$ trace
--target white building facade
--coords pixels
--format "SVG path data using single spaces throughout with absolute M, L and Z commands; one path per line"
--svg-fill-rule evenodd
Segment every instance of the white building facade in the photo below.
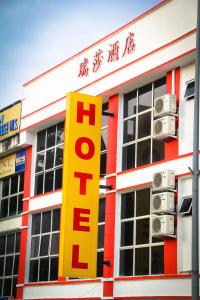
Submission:
M 4 266 L 0 280 L 1 284 L 0 297 L 12 295 L 11 288 L 4 278 L 17 278 L 16 299 L 191 299 L 191 218 L 192 176 L 188 167 L 192 168 L 193 122 L 196 35 L 196 0 L 165 0 L 114 32 L 77 54 L 28 82 L 23 85 L 24 90 L 18 148 L 26 148 L 26 168 L 24 172 L 23 208 L 12 217 L 1 215 L 0 224 L 0 237 L 7 239 L 8 234 L 20 233 L 20 244 L 18 274 L 6 275 L 7 257 L 15 254 L 0 254 Z M 99 95 L 103 97 L 103 110 L 113 113 L 113 116 L 102 116 L 101 173 L 100 184 L 112 187 L 109 189 L 99 189 L 99 230 L 97 272 L 97 279 L 58 278 L 58 249 L 60 209 L 62 209 L 62 173 L 66 95 L 69 91 L 77 91 L 84 94 Z M 2 177 L 1 182 L 1 204 L 4 197 L 3 188 L 8 177 Z M 1 157 L 5 157 L 11 153 L 5 151 Z M 13 152 L 17 151 L 15 146 Z

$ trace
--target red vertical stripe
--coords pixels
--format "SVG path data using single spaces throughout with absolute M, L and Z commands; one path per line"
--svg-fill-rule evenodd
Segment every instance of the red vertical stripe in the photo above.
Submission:
M 104 260 L 110 262 L 109 266 L 104 265 L 104 277 L 109 278 L 113 278 L 114 268 L 114 253 L 115 231 L 115 209 L 116 193 L 114 192 L 106 195 L 106 202 L 105 223 L 105 227 L 104 250 Z M 109 111 L 114 113 L 114 117 L 108 117 L 108 133 L 107 154 L 107 164 L 106 173 L 109 174 L 116 173 L 117 149 L 117 138 L 118 116 L 118 95 L 116 95 L 109 98 Z M 103 292 L 104 297 L 113 297 L 113 281 L 109 281 L 104 283 Z M 113 191 L 115 188 L 116 180 L 116 176 L 111 177 L 106 179 L 106 185 L 112 185 Z
M 19 258 L 18 279 L 18 284 L 24 284 L 25 276 L 26 253 L 26 246 L 28 230 L 25 228 L 21 230 L 20 254 Z M 26 198 L 30 197 L 30 192 L 31 172 L 32 152 L 32 147 L 28 147 L 27 150 L 26 164 L 26 168 L 24 176 L 24 196 L 22 197 Z M 23 299 L 23 287 L 18 287 L 17 290 L 17 294 L 16 299 Z M 24 214 L 23 216 L 22 214 L 22 226 L 28 226 L 28 214 Z M 23 212 L 29 211 L 28 210 L 29 206 L 29 201 L 27 200 L 23 202 Z
M 176 238 L 171 240 L 165 240 L 164 243 L 164 273 L 167 274 L 176 274 L 177 272 L 177 242 Z M 174 159 L 178 157 L 178 139 L 176 140 L 172 140 L 165 143 L 165 160 L 172 159 Z M 180 67 L 175 70 L 175 84 L 174 88 L 176 97 L 177 105 L 177 109 L 179 104 L 180 90 Z M 171 93 L 172 91 L 172 72 L 168 72 L 167 75 L 166 93 Z M 178 119 L 176 125 L 178 129 Z

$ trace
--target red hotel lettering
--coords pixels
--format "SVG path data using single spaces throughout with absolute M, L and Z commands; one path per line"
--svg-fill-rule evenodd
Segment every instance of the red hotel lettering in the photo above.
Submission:
M 74 177 L 79 178 L 80 178 L 80 187 L 79 191 L 80 195 L 86 195 L 86 183 L 87 179 L 93 180 L 91 179 L 93 179 L 93 175 L 91 174 L 79 172 L 74 172 Z
M 88 269 L 88 263 L 79 262 L 79 247 L 81 246 L 77 245 L 73 245 L 72 252 L 72 268 Z
M 85 217 L 81 215 L 83 214 L 86 215 L 90 215 L 90 209 L 78 208 L 74 208 L 73 225 L 73 230 L 80 231 L 84 231 L 88 232 L 90 231 L 90 227 L 85 225 L 81 225 L 80 223 L 82 222 L 89 223 L 89 217 Z
M 95 125 L 95 104 L 90 104 L 89 106 L 89 110 L 84 109 L 83 106 L 83 102 L 79 102 L 78 100 L 77 105 L 77 122 L 79 123 L 83 123 L 83 117 L 84 115 L 89 117 L 89 125 Z
M 95 148 L 94 144 L 92 140 L 86 137 L 79 137 L 81 138 L 77 139 L 75 146 L 75 150 L 77 155 L 78 156 L 82 159 L 87 160 L 92 158 L 94 154 Z M 83 153 L 82 150 L 82 144 L 84 144 L 85 142 L 88 146 L 88 151 L 87 153 Z

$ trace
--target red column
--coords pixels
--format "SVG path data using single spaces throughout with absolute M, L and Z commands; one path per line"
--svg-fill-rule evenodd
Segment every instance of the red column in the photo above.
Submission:
M 28 232 L 28 216 L 29 202 L 30 192 L 31 172 L 32 152 L 32 147 L 28 147 L 27 149 L 26 164 L 26 169 L 24 175 L 24 194 L 23 198 L 25 199 L 23 202 L 23 213 L 25 213 L 26 214 L 22 214 L 22 224 L 20 244 L 19 269 L 18 267 L 18 280 L 17 284 L 22 286 L 17 286 L 17 294 L 16 299 L 23 299 L 23 286 L 25 278 L 25 274 L 26 254 L 26 247 Z
M 177 274 L 177 240 L 175 239 L 164 240 L 164 273 L 167 274 Z M 172 140 L 165 143 L 165 160 L 174 159 L 178 157 L 178 139 L 176 140 Z M 174 84 L 175 84 L 174 88 L 176 97 L 177 105 L 177 109 L 179 104 L 180 90 L 180 68 L 175 69 L 175 80 Z M 166 93 L 171 93 L 172 91 L 172 71 L 171 71 L 167 73 Z M 178 129 L 178 117 L 177 119 L 177 123 L 176 125 Z
M 107 175 L 112 174 L 109 178 L 106 179 L 106 185 L 112 185 L 112 190 L 115 190 L 116 182 L 116 171 L 117 149 L 117 137 L 118 115 L 118 95 L 115 95 L 109 98 L 109 111 L 114 113 L 114 117 L 108 117 L 108 132 L 107 155 L 107 166 L 106 171 Z M 106 200 L 105 223 L 105 227 L 104 250 L 104 261 L 110 261 L 110 266 L 104 265 L 104 278 L 113 278 L 114 272 L 114 253 L 115 231 L 115 210 L 116 192 L 112 192 L 107 194 L 106 195 Z M 103 293 L 104 297 L 113 297 L 113 280 L 104 282 Z

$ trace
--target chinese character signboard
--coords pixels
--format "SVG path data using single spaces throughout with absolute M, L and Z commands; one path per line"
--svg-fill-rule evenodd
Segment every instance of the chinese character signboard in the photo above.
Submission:
M 101 121 L 102 98 L 72 92 L 67 95 L 66 119 L 65 124 L 65 135 L 64 154 L 62 198 L 61 223 L 60 231 L 59 276 L 64 277 L 96 277 L 97 242 L 98 232 L 98 213 L 99 191 L 100 155 Z
M 25 170 L 26 166 L 26 150 L 24 149 L 1 159 L 0 160 L 0 178 L 6 177 Z
M 0 112 L 0 141 L 4 139 L 14 135 L 19 132 L 20 126 L 21 108 L 21 102 L 19 102 L 6 109 L 1 111 Z

